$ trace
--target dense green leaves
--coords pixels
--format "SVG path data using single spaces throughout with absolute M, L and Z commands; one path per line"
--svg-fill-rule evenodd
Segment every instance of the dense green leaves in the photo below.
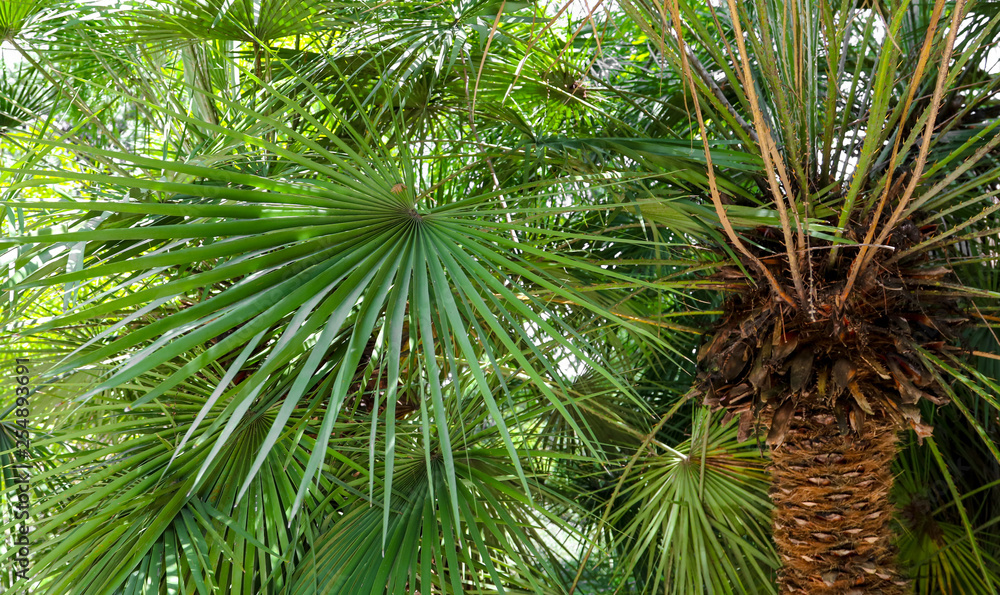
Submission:
M 927 268 L 953 267 L 958 277 L 925 290 L 963 294 L 981 316 L 964 340 L 975 359 L 924 357 L 955 391 L 946 422 L 935 423 L 939 458 L 908 445 L 898 500 L 908 507 L 925 476 L 945 483 L 933 496 L 938 532 L 905 532 L 899 543 L 923 593 L 1000 574 L 996 506 L 998 378 L 996 236 L 998 76 L 992 53 L 1000 20 L 992 4 L 913 1 L 877 6 L 797 0 L 722 3 L 626 1 L 593 9 L 491 1 L 363 3 L 357 2 L 173 0 L 135 3 L 0 3 L 6 72 L 0 87 L 0 170 L 3 362 L 32 359 L 34 565 L 30 587 L 38 593 L 523 593 L 774 592 L 763 458 L 683 397 L 690 386 L 694 351 L 727 293 L 749 283 L 733 266 L 755 275 L 734 238 L 785 259 L 778 238 L 799 237 L 807 249 L 863 255 L 886 241 L 857 232 L 866 217 L 934 230 L 906 254 L 925 254 Z M 9 491 L 13 386 L 3 385 L 0 442 Z M 962 452 L 985 471 L 969 479 L 955 465 Z
M 766 497 L 767 479 L 761 468 L 756 450 L 736 442 L 736 424 L 711 427 L 709 414 L 703 413 L 694 420 L 691 438 L 678 446 L 677 450 L 643 458 L 634 469 L 611 521 L 621 531 L 614 544 L 626 571 L 634 575 L 635 582 L 643 591 L 679 593 L 703 592 L 738 593 L 774 592 L 769 580 L 771 571 L 776 565 L 776 557 L 768 540 L 769 502 Z

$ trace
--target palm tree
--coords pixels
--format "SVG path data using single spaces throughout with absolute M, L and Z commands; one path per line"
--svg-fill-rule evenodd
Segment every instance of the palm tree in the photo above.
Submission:
M 831 3 L 802 0 L 680 4 L 629 0 L 587 11 L 491 1 L 373 3 L 298 1 L 159 0 L 114 4 L 11 2 L 0 7 L 0 32 L 20 63 L 0 88 L 2 148 L 5 361 L 32 360 L 34 544 L 32 577 L 4 582 L 46 593 L 714 593 L 991 592 L 1000 587 L 997 295 L 997 89 L 995 9 L 965 2 Z M 4 468 L 25 460 L 13 447 L 15 406 L 0 420 Z
M 902 5 L 870 12 L 860 38 L 867 44 L 878 28 L 885 41 L 873 57 L 872 71 L 846 65 L 869 56 L 847 56 L 837 45 L 859 33 L 850 23 L 860 16 L 853 8 L 793 3 L 781 10 L 761 5 L 740 7 L 730 1 L 732 88 L 741 88 L 752 144 L 764 165 L 753 199 L 779 210 L 781 230 L 759 229 L 740 234 L 729 221 L 718 185 L 710 179 L 711 199 L 737 260 L 718 276 L 735 280 L 748 270 L 755 282 L 734 281 L 719 328 L 698 355 L 703 364 L 697 389 L 706 404 L 739 416 L 741 435 L 749 436 L 762 424 L 772 453 L 773 534 L 782 563 L 778 585 L 787 593 L 903 593 L 908 586 L 896 567 L 890 527 L 893 509 L 890 498 L 899 429 L 911 427 L 922 440 L 933 433 L 921 416 L 920 401 L 942 406 L 955 394 L 941 374 L 969 368 L 955 342 L 959 327 L 987 321 L 970 297 L 990 295 L 963 284 L 964 259 L 981 267 L 991 251 L 973 246 L 996 232 L 990 151 L 997 137 L 973 147 L 996 126 L 976 99 L 988 100 L 993 91 L 978 92 L 982 51 L 961 28 L 981 21 L 961 3 L 946 8 L 944 2 L 925 7 Z M 696 56 L 688 56 L 682 28 L 669 37 L 693 95 L 698 95 Z M 867 77 L 871 95 L 838 97 L 845 82 L 853 88 Z M 832 235 L 811 233 L 815 221 L 837 226 Z M 706 150 L 705 119 L 696 100 L 695 109 Z M 835 172 L 844 163 L 855 170 L 848 181 Z M 953 85 L 964 78 L 972 85 L 968 95 Z M 676 6 L 670 15 L 676 27 L 684 18 Z

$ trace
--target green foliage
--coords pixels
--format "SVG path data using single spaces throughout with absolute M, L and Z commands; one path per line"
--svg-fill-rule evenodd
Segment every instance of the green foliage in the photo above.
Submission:
M 899 544 L 922 592 L 976 592 L 978 577 L 1000 577 L 998 416 L 997 263 L 997 67 L 990 62 L 1000 20 L 992 3 L 908 2 L 892 4 L 750 1 L 724 5 L 627 0 L 570 17 L 534 3 L 480 1 L 371 3 L 323 1 L 80 3 L 3 2 L 0 23 L 9 65 L 0 86 L 0 195 L 4 370 L 17 358 L 32 359 L 34 565 L 29 582 L 0 578 L 1 587 L 56 594 L 133 593 L 771 593 L 777 559 L 769 540 L 766 459 L 684 398 L 692 379 L 694 351 L 735 280 L 715 273 L 742 263 L 733 238 L 792 235 L 861 253 L 881 239 L 857 237 L 851 226 L 872 214 L 936 231 L 910 250 L 957 275 L 933 291 L 960 293 L 981 316 L 962 341 L 975 357 L 931 362 L 955 393 L 951 410 L 923 412 L 935 425 L 934 446 L 906 445 L 897 500 L 906 511 L 929 478 L 943 488 L 932 493 L 935 532 L 902 529 Z M 13 385 L 0 387 L 0 461 L 10 490 Z M 977 474 L 963 473 L 962 458 L 975 457 Z M 746 58 L 737 45 L 736 26 L 746 33 Z M 3 544 L 0 562 L 9 563 L 15 551 Z M 3 529 L 17 526 L 5 507 Z

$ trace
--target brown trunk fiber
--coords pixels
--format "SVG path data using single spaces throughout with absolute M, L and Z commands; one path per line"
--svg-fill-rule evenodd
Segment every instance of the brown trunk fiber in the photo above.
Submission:
M 889 498 L 892 481 L 891 465 L 896 455 L 897 429 L 889 419 L 868 417 L 860 434 L 843 436 L 833 411 L 811 408 L 804 412 L 798 409 L 782 445 L 772 452 L 772 489 L 774 537 L 783 566 L 778 576 L 781 592 L 787 594 L 832 595 L 903 595 L 907 589 L 897 570 L 890 523 L 894 510 Z

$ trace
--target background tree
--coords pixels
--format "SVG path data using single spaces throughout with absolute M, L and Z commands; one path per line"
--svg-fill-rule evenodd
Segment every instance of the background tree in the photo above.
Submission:
M 30 357 L 34 367 L 34 591 L 52 593 L 394 593 L 899 592 L 910 582 L 919 593 L 993 593 L 1000 585 L 997 310 L 996 27 L 994 5 L 940 1 L 862 4 L 801 1 L 692 4 L 626 1 L 593 8 L 484 1 L 409 3 L 172 0 L 121 4 L 6 2 L 0 10 L 0 31 L 17 62 L 0 88 L 4 222 L 4 358 Z M 13 406 L 3 422 L 4 465 L 12 463 Z

